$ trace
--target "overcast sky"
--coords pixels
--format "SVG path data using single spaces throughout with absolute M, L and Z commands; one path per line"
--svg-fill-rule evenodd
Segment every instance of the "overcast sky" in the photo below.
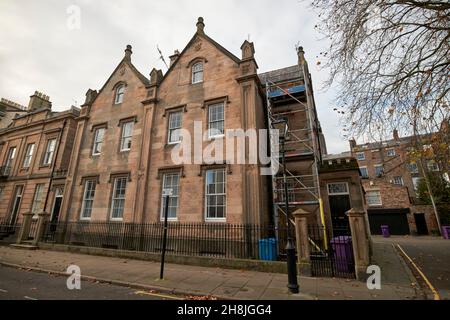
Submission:
M 29 97 L 36 89 L 50 96 L 54 110 L 63 110 L 70 106 L 82 104 L 88 87 L 99 90 L 122 58 L 127 44 L 133 45 L 132 63 L 147 77 L 153 67 L 166 71 L 166 66 L 158 59 L 157 44 L 167 60 L 176 48 L 182 50 L 196 30 L 195 24 L 199 16 L 204 17 L 206 33 L 234 54 L 239 57 L 241 43 L 249 37 L 254 42 L 259 73 L 296 64 L 297 60 L 295 49 L 297 43 L 304 47 L 315 87 L 316 102 L 320 120 L 325 134 L 329 154 L 348 150 L 348 143 L 342 136 L 337 115 L 334 111 L 333 99 L 336 87 L 325 91 L 320 89 L 327 76 L 327 71 L 318 69 L 316 56 L 327 46 L 313 27 L 317 23 L 316 14 L 301 0 L 253 1 L 214 1 L 84 0 L 0 0 L 0 96 L 27 106 Z M 74 15 L 66 12 L 76 5 L 80 10 L 80 29 L 74 25 Z

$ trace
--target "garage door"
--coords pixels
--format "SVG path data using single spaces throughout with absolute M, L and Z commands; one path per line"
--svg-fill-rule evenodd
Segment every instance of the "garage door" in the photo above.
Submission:
M 390 234 L 395 235 L 406 235 L 410 234 L 409 226 L 407 216 L 409 209 L 369 209 L 368 214 L 371 232 L 373 235 L 381 234 L 381 225 L 389 225 Z

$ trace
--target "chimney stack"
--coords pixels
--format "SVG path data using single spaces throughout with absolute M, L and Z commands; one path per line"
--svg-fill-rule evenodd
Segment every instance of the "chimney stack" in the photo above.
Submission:
M 350 151 L 352 152 L 354 148 L 355 148 L 357 144 L 356 145 L 356 140 L 353 138 L 349 140 L 350 147 Z
M 177 50 L 175 50 L 173 55 L 172 55 L 168 58 L 170 58 L 170 66 L 172 66 L 178 58 L 180 54 L 181 53 Z
M 304 61 L 305 63 L 305 58 L 304 54 L 305 54 L 304 50 L 302 46 L 299 46 L 297 50 L 298 59 L 298 63 L 299 65 L 303 65 Z
M 42 93 L 38 91 L 34 91 L 36 92 L 31 96 L 30 95 L 30 99 L 28 107 L 28 111 L 32 112 L 40 109 L 44 109 L 48 108 L 51 109 L 52 104 L 49 99 L 49 96 Z
M 395 128 L 393 131 L 393 136 L 394 140 L 399 140 L 400 138 L 398 132 L 397 128 L 396 130 Z

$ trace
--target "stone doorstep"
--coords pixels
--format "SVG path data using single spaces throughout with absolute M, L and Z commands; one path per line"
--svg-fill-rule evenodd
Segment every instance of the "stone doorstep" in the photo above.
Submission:
M 39 247 L 35 245 L 29 244 L 10 244 L 10 246 L 16 249 L 29 250 L 35 250 L 39 249 Z

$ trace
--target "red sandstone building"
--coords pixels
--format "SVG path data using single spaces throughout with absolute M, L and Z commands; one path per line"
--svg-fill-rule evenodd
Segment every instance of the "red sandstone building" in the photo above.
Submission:
M 252 244 L 270 233 L 248 236 L 246 226 L 271 225 L 270 236 L 276 236 L 279 240 L 285 237 L 286 220 L 281 158 L 271 159 L 281 167 L 277 175 L 269 176 L 260 174 L 269 165 L 260 161 L 250 163 L 250 148 L 259 149 L 256 142 L 245 147 L 242 155 L 245 163 L 236 163 L 238 152 L 234 149 L 229 160 L 225 144 L 222 162 L 207 158 L 192 159 L 192 163 L 174 163 L 173 151 L 198 129 L 204 134 L 200 144 L 200 150 L 223 143 L 227 130 L 257 130 L 273 128 L 279 119 L 288 124 L 288 139 L 286 143 L 286 167 L 288 186 L 288 211 L 302 212 L 309 224 L 324 229 L 309 241 L 298 240 L 298 246 L 307 246 L 314 239 L 316 254 L 325 254 L 319 246 L 330 240 L 332 235 L 350 234 L 347 211 L 353 209 L 358 216 L 364 216 L 363 196 L 357 163 L 352 157 L 326 158 L 326 145 L 316 110 L 312 81 L 302 47 L 298 48 L 296 65 L 258 75 L 253 42 L 243 41 L 240 58 L 235 56 L 205 33 L 203 19 L 199 18 L 196 32 L 182 51 L 175 50 L 166 73 L 153 68 L 148 79 L 132 65 L 132 47 L 127 45 L 124 56 L 99 91 L 89 89 L 80 111 L 53 113 L 48 106 L 34 110 L 0 135 L 0 139 L 5 142 L 1 151 L 4 167 L 11 167 L 7 150 L 15 144 L 20 146 L 20 162 L 27 157 L 26 143 L 13 140 L 13 136 L 24 136 L 19 123 L 52 124 L 51 128 L 38 128 L 35 163 L 32 167 L 36 174 L 23 174 L 24 184 L 29 191 L 42 183 L 48 195 L 46 205 L 33 206 L 31 190 L 16 213 L 14 203 L 15 178 L 9 174 L 0 183 L 7 191 L 3 197 L 10 204 L 0 206 L 0 217 L 20 216 L 30 211 L 48 213 L 55 224 L 59 222 L 57 239 L 50 235 L 51 241 L 117 248 L 140 248 L 146 240 L 134 235 L 138 230 L 125 230 L 130 226 L 158 223 L 162 220 L 164 209 L 163 189 L 172 189 L 167 210 L 169 220 L 174 223 L 197 223 L 210 228 L 207 246 L 218 240 L 230 239 L 230 235 L 216 234 L 215 226 L 239 225 L 241 233 L 234 233 L 232 237 L 241 244 L 249 239 Z M 51 166 L 41 166 L 49 147 L 62 150 Z M 155 244 L 150 250 L 159 250 L 159 237 L 150 236 Z M 248 258 L 255 255 L 246 249 L 237 255 Z M 54 169 L 65 173 L 58 180 L 51 173 Z M 60 213 L 55 213 L 57 199 L 62 200 Z M 364 247 L 368 242 L 367 233 L 361 230 Z M 275 143 L 270 136 L 265 137 L 270 147 Z M 66 132 L 51 143 L 58 132 Z M 132 236 L 125 241 L 124 235 L 129 231 Z M 64 116 L 71 118 L 63 127 Z M 179 245 L 172 241 L 173 251 Z M 99 238 L 88 238 L 94 233 Z M 195 158 L 193 143 L 191 154 Z M 104 229 L 95 229 L 98 224 Z
M 28 108 L 22 108 L 20 113 L 14 112 L 15 116 L 7 127 L 0 130 L 0 219 L 5 223 L 12 225 L 21 224 L 24 215 L 32 215 L 35 220 L 43 212 L 49 213 L 51 220 L 58 221 L 61 204 L 64 195 L 65 179 L 72 151 L 73 141 L 76 129 L 76 119 L 79 115 L 79 110 L 74 108 L 61 112 L 52 111 L 49 97 L 39 92 L 31 96 Z

